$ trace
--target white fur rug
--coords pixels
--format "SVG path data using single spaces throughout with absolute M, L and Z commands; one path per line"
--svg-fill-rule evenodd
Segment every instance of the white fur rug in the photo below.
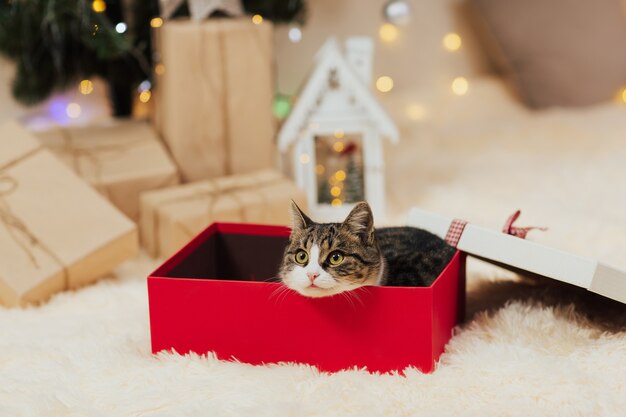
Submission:
M 474 261 L 469 264 L 468 319 L 448 345 L 435 373 L 427 375 L 408 369 L 405 375 L 372 375 L 360 370 L 323 375 L 308 366 L 280 365 L 257 367 L 204 357 L 167 354 L 151 355 L 145 276 L 156 263 L 142 257 L 117 269 L 116 276 L 76 292 L 61 293 L 39 308 L 0 310 L 0 417 L 36 416 L 372 416 L 624 416 L 626 408 L 626 306 L 572 287 L 548 282 L 528 282 Z M 523 211 L 520 224 L 548 225 L 549 232 L 531 234 L 531 238 L 626 268 L 624 245 L 626 238 L 626 141 L 626 109 L 609 106 L 585 111 L 557 111 L 532 115 L 511 104 L 499 87 L 488 81 L 473 84 L 472 96 L 443 105 L 438 118 L 402 127 L 405 140 L 398 147 L 388 149 L 388 189 L 391 215 L 388 222 L 398 222 L 412 204 L 498 228 L 509 213 L 520 207 Z

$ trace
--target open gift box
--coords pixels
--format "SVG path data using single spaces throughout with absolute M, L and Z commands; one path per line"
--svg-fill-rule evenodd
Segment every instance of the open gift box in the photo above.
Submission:
M 607 298 L 626 303 L 626 273 L 592 259 L 571 254 L 524 239 L 526 232 L 531 229 L 512 226 L 519 212 L 510 217 L 502 233 L 414 208 L 409 215 L 408 225 L 425 229 L 443 238 L 459 250 L 445 269 L 430 287 L 368 287 L 326 298 L 307 298 L 285 288 L 275 278 L 290 231 L 286 227 L 219 223 L 211 225 L 148 277 L 152 346 L 153 352 L 172 349 L 180 353 L 213 351 L 220 359 L 235 359 L 253 364 L 284 362 L 309 363 L 326 372 L 363 366 L 372 371 L 400 371 L 411 365 L 425 372 L 431 372 L 464 311 L 465 289 L 465 253 L 526 275 L 535 274 L 588 289 Z
M 401 371 L 410 365 L 424 372 L 431 372 L 464 311 L 465 283 L 465 258 L 459 251 L 431 287 L 364 287 L 355 291 L 324 298 L 308 298 L 289 290 L 275 279 L 290 231 L 287 227 L 244 224 L 213 223 L 148 277 L 152 352 L 173 349 L 179 353 L 195 352 L 201 354 L 214 351 L 219 359 L 234 359 L 253 364 L 291 362 L 312 364 L 323 371 L 335 371 L 356 367 L 380 372 Z

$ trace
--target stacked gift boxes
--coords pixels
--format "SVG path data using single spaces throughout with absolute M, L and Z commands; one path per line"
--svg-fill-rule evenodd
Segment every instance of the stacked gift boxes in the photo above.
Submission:
M 179 184 L 178 171 L 156 133 L 148 123 L 134 121 L 116 121 L 103 124 L 70 128 L 57 126 L 37 134 L 41 142 L 54 152 L 57 157 L 106 197 L 132 220 L 138 221 L 139 213 L 139 196 L 143 191 Z
M 134 257 L 137 252 L 137 232 L 134 224 L 97 192 L 78 177 L 18 124 L 12 122 L 0 125 L 0 252 L 2 260 L 0 264 L 0 304 L 15 306 L 44 300 L 55 292 L 92 282 L 110 271 L 122 261 Z
M 275 121 L 271 112 L 273 90 L 271 50 L 271 23 L 255 24 L 245 17 L 194 22 L 187 20 L 167 21 L 154 32 L 159 71 L 155 71 L 154 103 L 155 111 L 153 124 L 136 121 L 114 121 L 82 127 L 55 126 L 35 133 L 46 149 L 31 137 L 19 143 L 29 143 L 54 166 L 54 173 L 62 166 L 66 177 L 71 171 L 74 185 L 58 190 L 54 174 L 49 175 L 51 187 L 14 187 L 15 175 L 2 182 L 2 220 L 8 232 L 0 237 L 3 247 L 11 247 L 1 254 L 13 254 L 20 267 L 5 262 L 0 285 L 0 301 L 8 306 L 46 299 L 52 293 L 93 281 L 136 252 L 136 230 L 131 220 L 140 225 L 142 240 L 149 254 L 168 257 L 212 221 L 235 221 L 285 225 L 289 223 L 288 208 L 290 199 L 306 208 L 305 194 L 275 170 Z M 34 225 L 54 218 L 20 207 L 20 198 L 29 199 L 33 208 L 44 188 L 64 202 L 51 211 L 60 217 L 64 208 L 68 218 L 76 221 L 83 232 L 91 231 L 93 235 L 88 245 L 80 239 L 56 241 L 67 237 L 68 231 L 43 227 L 41 231 Z M 15 124 L 4 126 L 7 136 L 29 136 Z M 96 207 L 85 213 L 96 190 L 102 197 L 97 198 L 108 208 Z M 8 158 L 2 173 L 10 166 L 22 166 Z M 30 259 L 36 259 L 37 269 L 31 270 Z M 3 140 L 2 146 L 12 147 L 8 140 Z M 101 265 L 90 267 L 102 257 Z M 88 218 L 94 225 L 85 227 Z M 120 211 L 112 209 L 107 199 Z M 188 183 L 179 186 L 181 178 Z M 10 202 L 10 212 L 4 207 Z M 23 154 L 14 156 L 21 161 Z
M 45 146 L 15 122 L 3 125 L 0 146 L 3 150 L 0 171 L 1 231 L 2 258 L 12 258 L 0 266 L 0 303 L 11 306 L 44 300 L 53 293 L 93 281 L 112 269 L 123 260 L 133 257 L 137 250 L 137 232 L 131 218 L 140 224 L 142 242 L 152 256 L 169 256 L 212 221 L 235 221 L 285 225 L 289 223 L 288 210 L 290 199 L 306 208 L 306 194 L 276 170 L 267 169 L 178 185 L 177 170 L 147 124 L 138 122 L 124 122 L 110 125 L 79 128 L 55 128 L 37 134 Z M 103 197 L 107 197 L 125 216 L 109 204 Z

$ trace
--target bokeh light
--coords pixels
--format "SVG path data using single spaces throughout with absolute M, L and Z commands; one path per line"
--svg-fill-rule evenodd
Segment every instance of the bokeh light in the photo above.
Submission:
M 127 25 L 125 23 L 121 22 L 117 24 L 116 24 L 115 28 L 116 32 L 120 33 L 125 33 L 127 29 Z
M 87 79 L 83 79 L 79 84 L 79 90 L 81 94 L 86 95 L 91 94 L 93 91 L 93 82 Z
M 158 28 L 162 26 L 163 25 L 163 21 L 162 18 L 158 17 L 153 17 L 150 22 L 150 26 L 153 28 Z
M 384 23 L 379 29 L 379 36 L 382 41 L 387 42 L 394 42 L 398 38 L 399 32 L 395 25 L 388 23 Z
M 418 121 L 419 120 L 423 120 L 426 116 L 426 108 L 423 106 L 419 104 L 410 104 L 406 109 L 406 114 L 409 119 Z
M 462 44 L 462 40 L 460 36 L 456 33 L 452 32 L 445 35 L 443 39 L 443 47 L 449 51 L 455 51 L 461 48 Z
M 92 3 L 92 10 L 97 13 L 101 13 L 105 11 L 106 11 L 106 2 L 103 0 L 94 0 Z
M 390 91 L 393 89 L 394 83 L 392 78 L 388 76 L 380 76 L 376 81 L 376 88 L 381 92 L 385 93 Z
M 151 91 L 149 90 L 144 90 L 146 91 L 142 91 L 139 95 L 139 99 L 142 103 L 146 103 L 150 100 L 151 96 Z
M 451 88 L 454 94 L 461 96 L 466 94 L 468 92 L 469 88 L 469 84 L 466 78 L 462 77 L 458 77 L 453 80 L 453 81 L 451 85 Z
M 69 118 L 73 119 L 77 119 L 81 114 L 82 110 L 79 104 L 74 102 L 72 102 L 67 105 L 66 109 L 66 113 Z
M 288 36 L 291 42 L 296 43 L 300 42 L 302 38 L 302 32 L 300 28 L 298 27 L 291 27 L 288 32 Z

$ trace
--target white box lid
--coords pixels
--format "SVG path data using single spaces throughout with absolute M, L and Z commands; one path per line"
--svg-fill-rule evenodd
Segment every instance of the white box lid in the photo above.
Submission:
M 502 267 L 516 271 L 524 271 L 540 275 L 578 286 L 620 302 L 626 303 L 626 273 L 601 263 L 596 260 L 572 254 L 521 238 L 468 223 L 464 226 L 456 247 L 466 253 Z M 453 222 L 457 224 L 454 219 L 436 214 L 414 207 L 409 214 L 407 225 L 424 229 L 445 239 Z

